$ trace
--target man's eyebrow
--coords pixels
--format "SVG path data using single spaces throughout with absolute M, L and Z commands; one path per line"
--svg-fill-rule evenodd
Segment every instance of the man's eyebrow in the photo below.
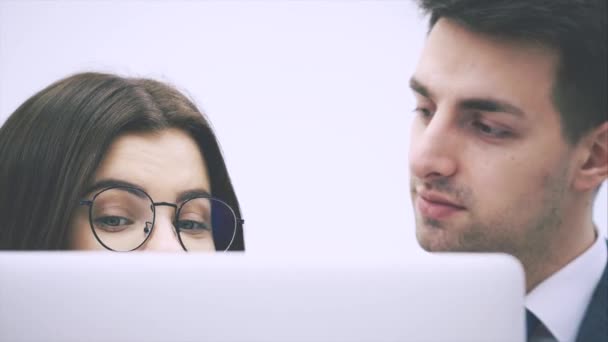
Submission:
M 210 192 L 205 189 L 196 189 L 194 190 L 190 190 L 179 193 L 177 197 L 177 203 L 183 202 L 193 198 L 204 197 L 211 197 Z
M 460 105 L 461 108 L 467 110 L 473 110 L 487 112 L 499 112 L 512 114 L 519 117 L 524 117 L 524 112 L 520 108 L 505 101 L 494 99 L 483 99 L 468 99 L 461 102 Z
M 424 85 L 418 80 L 413 76 L 410 79 L 409 85 L 412 90 L 421 95 L 427 98 L 431 98 L 432 97 L 427 87 Z
M 128 191 L 141 198 L 144 198 L 146 191 L 139 186 L 129 182 L 115 179 L 103 179 L 96 182 L 92 185 L 88 187 L 84 194 L 85 195 L 105 189 L 113 187 L 121 187 L 132 188 L 136 190 Z
M 511 104 L 506 101 L 490 98 L 473 98 L 461 101 L 459 106 L 463 109 L 474 110 L 488 112 L 497 112 L 509 113 L 519 117 L 523 117 L 525 112 L 516 106 Z M 432 99 L 433 97 L 427 86 L 412 76 L 409 83 L 411 89 L 420 95 L 427 98 Z

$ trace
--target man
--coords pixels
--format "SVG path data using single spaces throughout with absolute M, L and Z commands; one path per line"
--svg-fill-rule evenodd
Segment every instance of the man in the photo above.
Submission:
M 428 251 L 504 252 L 517 257 L 523 265 L 526 275 L 526 305 L 530 339 L 542 338 L 560 341 L 608 341 L 607 245 L 592 221 L 592 208 L 597 191 L 608 175 L 608 154 L 606 22 L 606 0 L 419 0 L 419 4 L 430 16 L 430 30 L 418 65 L 410 83 L 416 99 L 416 117 L 413 125 L 410 158 L 412 196 L 416 214 L 416 235 L 421 246 Z

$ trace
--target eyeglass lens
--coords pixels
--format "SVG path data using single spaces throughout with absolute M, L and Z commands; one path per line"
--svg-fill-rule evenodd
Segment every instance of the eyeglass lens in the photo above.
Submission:
M 155 219 L 154 204 L 148 195 L 136 189 L 128 188 L 111 188 L 96 195 L 91 206 L 90 220 L 93 231 L 100 242 L 106 247 L 116 251 L 130 251 L 138 248 L 146 241 L 153 227 Z M 234 213 L 230 207 L 221 201 L 211 198 L 194 198 L 183 203 L 176 214 L 174 224 L 182 244 L 187 251 L 205 250 L 214 245 L 214 234 L 220 240 L 215 242 L 220 247 L 227 245 L 227 241 L 222 241 L 233 236 L 236 228 L 236 219 Z

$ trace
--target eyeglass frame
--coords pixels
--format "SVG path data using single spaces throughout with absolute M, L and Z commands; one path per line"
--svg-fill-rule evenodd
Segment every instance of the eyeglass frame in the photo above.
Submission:
M 226 202 L 218 198 L 211 196 L 198 195 L 184 201 L 180 204 L 167 202 L 155 202 L 149 194 L 143 190 L 132 186 L 117 185 L 115 186 L 105 187 L 97 192 L 90 200 L 86 199 L 82 199 L 79 201 L 79 205 L 88 207 L 88 215 L 90 227 L 97 241 L 105 248 L 114 252 L 131 252 L 137 250 L 146 243 L 152 234 L 155 226 L 156 212 L 156 206 L 168 206 L 174 208 L 175 212 L 175 217 L 172 224 L 178 238 L 179 243 L 184 251 L 188 252 L 188 250 L 183 243 L 177 223 L 180 212 L 185 204 L 192 200 L 204 198 L 219 202 L 229 208 L 231 213 L 234 218 L 234 228 L 231 240 L 226 248 L 223 252 L 228 251 L 235 239 L 238 225 L 243 225 L 245 221 L 237 216 L 233 208 Z M 150 201 L 153 215 L 151 227 L 149 231 L 144 233 L 148 234 L 141 244 L 131 250 L 123 251 L 113 249 L 108 246 L 100 239 L 95 230 L 93 220 L 93 204 L 96 198 L 102 193 L 113 189 L 124 189 L 131 190 L 128 192 L 136 192 L 144 194 Z M 145 227 L 144 230 L 149 228 Z

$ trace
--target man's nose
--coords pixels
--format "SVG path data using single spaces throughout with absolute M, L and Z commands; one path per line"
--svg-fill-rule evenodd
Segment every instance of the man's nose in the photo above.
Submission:
M 449 177 L 453 175 L 457 172 L 458 165 L 457 158 L 460 147 L 457 138 L 458 135 L 454 124 L 450 119 L 447 113 L 436 112 L 429 122 L 424 123 L 420 121 L 415 122 L 412 126 L 410 150 L 410 167 L 412 174 L 421 180 L 430 180 L 437 178 Z
M 173 218 L 175 214 L 175 209 L 170 207 L 157 207 L 156 212 L 154 226 L 151 233 L 152 234 L 141 249 L 145 251 L 179 252 L 184 252 L 184 251 L 178 238 L 177 233 L 173 225 Z

